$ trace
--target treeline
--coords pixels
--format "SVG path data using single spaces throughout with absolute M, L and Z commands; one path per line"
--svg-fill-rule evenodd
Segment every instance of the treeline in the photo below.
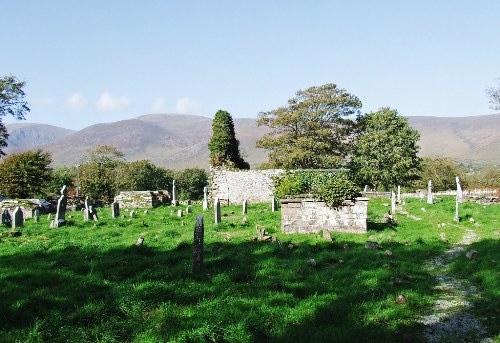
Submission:
M 175 180 L 179 200 L 199 200 L 203 195 L 203 187 L 208 183 L 208 176 L 205 170 L 198 168 L 188 168 L 181 171 L 175 171 L 157 166 L 146 160 L 129 162 L 125 161 L 122 153 L 112 146 L 102 145 L 95 147 L 87 152 L 80 164 L 70 167 L 50 168 L 52 160 L 50 153 L 41 150 L 20 152 L 8 155 L 0 161 L 0 195 L 11 198 L 56 198 L 64 184 L 75 194 L 106 202 L 111 202 L 116 194 L 121 191 L 152 190 L 171 190 L 173 180 Z

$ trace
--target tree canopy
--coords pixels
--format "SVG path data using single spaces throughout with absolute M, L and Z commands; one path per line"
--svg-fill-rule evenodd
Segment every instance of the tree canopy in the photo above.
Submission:
M 350 150 L 355 126 L 354 115 L 358 114 L 362 104 L 358 97 L 348 93 L 345 89 L 340 88 L 335 84 L 331 83 L 298 91 L 295 98 L 288 100 L 288 104 L 273 110 L 259 113 L 258 126 L 265 125 L 272 130 L 257 141 L 257 147 L 268 149 L 270 165 L 274 167 L 290 169 L 309 168 L 336 168 L 344 165 Z
M 1 177 L 0 188 L 0 194 L 15 198 L 27 198 L 40 196 L 43 192 L 45 187 L 50 180 L 51 176 L 51 171 L 50 164 L 52 161 L 51 155 L 47 152 L 40 149 L 37 150 L 11 154 L 5 157 L 0 163 L 0 173 Z
M 239 148 L 239 142 L 236 137 L 233 120 L 231 115 L 228 111 L 219 110 L 215 115 L 212 124 L 212 135 L 208 144 L 210 152 L 210 166 L 221 166 L 240 169 L 249 169 L 249 164 L 242 158 Z
M 428 181 L 431 180 L 434 191 L 443 191 L 456 189 L 456 177 L 459 176 L 463 187 L 468 184 L 468 178 L 466 174 L 466 170 L 452 159 L 448 157 L 440 156 L 434 157 L 424 157 L 422 160 L 422 166 L 421 179 L 415 184 L 415 188 L 426 189 Z
M 172 171 L 159 167 L 146 160 L 140 160 L 123 164 L 118 167 L 116 171 L 116 189 L 119 190 L 137 191 L 146 190 L 168 190 L 172 188 L 173 173 Z
M 418 179 L 421 168 L 421 160 L 417 155 L 419 148 L 417 144 L 420 136 L 417 130 L 410 127 L 407 119 L 399 115 L 396 110 L 386 107 L 358 118 L 358 135 L 351 163 L 351 167 L 362 183 L 370 185 L 375 189 L 382 187 L 387 190 L 398 185 L 407 185 L 413 180 Z
M 25 119 L 25 114 L 30 111 L 26 101 L 24 100 L 25 94 L 23 90 L 25 83 L 24 81 L 19 81 L 15 76 L 5 76 L 0 79 L 0 157 L 6 154 L 1 150 L 7 146 L 8 133 L 2 121 L 2 116 L 11 115 L 17 119 Z

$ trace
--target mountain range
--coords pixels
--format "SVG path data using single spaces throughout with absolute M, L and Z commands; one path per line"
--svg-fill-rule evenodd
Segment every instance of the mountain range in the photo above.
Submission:
M 96 145 L 112 145 L 125 154 L 126 161 L 146 159 L 157 165 L 172 169 L 181 169 L 195 166 L 208 169 L 208 150 L 207 145 L 212 131 L 211 127 L 212 119 L 200 116 L 169 114 L 149 114 L 132 119 L 103 124 L 97 124 L 75 131 L 45 124 L 16 123 L 5 125 L 9 134 L 8 146 L 4 151 L 8 153 L 29 149 L 41 148 L 52 153 L 54 166 L 66 165 L 71 166 L 79 163 L 86 151 Z M 422 116 L 408 117 L 410 125 L 419 131 L 421 136 L 419 143 L 421 156 L 447 156 L 465 164 L 500 164 L 500 114 L 489 115 L 466 117 L 428 117 Z M 248 162 L 254 167 L 267 160 L 266 150 L 255 148 L 255 142 L 269 130 L 267 127 L 258 127 L 255 120 L 246 118 L 233 118 L 237 137 L 240 142 L 240 148 Z

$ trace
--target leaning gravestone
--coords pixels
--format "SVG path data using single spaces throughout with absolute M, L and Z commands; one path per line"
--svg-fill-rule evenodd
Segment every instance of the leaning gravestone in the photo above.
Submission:
M 16 207 L 13 212 L 12 217 L 12 228 L 16 228 L 24 226 L 24 218 L 23 213 L 20 207 Z
M 433 200 L 432 187 L 432 182 L 430 179 L 428 183 L 427 201 L 428 204 L 433 204 Z
M 221 207 L 219 198 L 216 198 L 214 202 L 214 216 L 215 224 L 219 224 L 221 221 Z
M 203 216 L 199 215 L 196 218 L 194 233 L 193 253 L 193 257 L 192 272 L 197 273 L 201 271 L 203 262 L 203 255 L 204 233 L 204 225 Z
M 203 207 L 203 211 L 204 211 L 208 210 L 208 206 L 207 193 L 208 189 L 206 185 L 203 190 L 204 194 Z
M 1 223 L 9 227 L 11 227 L 12 223 L 12 221 L 11 217 L 7 208 L 5 208 L 2 213 L 1 218 Z
M 118 218 L 120 214 L 119 213 L 119 203 L 117 202 L 113 202 L 111 205 L 111 214 L 112 218 Z
M 61 195 L 58 200 L 55 220 L 51 222 L 51 227 L 57 227 L 64 226 L 66 223 L 65 217 L 67 202 L 67 198 L 66 196 L 67 190 L 66 186 L 63 186 L 61 190 Z

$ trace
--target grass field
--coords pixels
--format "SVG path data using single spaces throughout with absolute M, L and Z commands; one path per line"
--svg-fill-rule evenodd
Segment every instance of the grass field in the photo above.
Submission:
M 99 223 L 84 222 L 80 212 L 67 212 L 68 226 L 54 229 L 49 228 L 49 220 L 44 217 L 38 224 L 28 219 L 20 237 L 9 237 L 10 228 L 0 227 L 0 342 L 9 342 L 344 342 L 424 342 L 424 326 L 418 319 L 430 312 L 438 297 L 435 278 L 425 266 L 425 262 L 442 254 L 462 239 L 465 230 L 473 230 L 480 238 L 466 248 L 478 251 L 477 259 L 470 260 L 463 254 L 451 261 L 448 272 L 456 278 L 469 280 L 481 294 L 467 311 L 480 320 L 490 338 L 500 340 L 500 205 L 461 204 L 461 223 L 453 223 L 455 198 L 445 198 L 431 206 L 417 199 L 408 199 L 393 225 L 382 222 L 389 200 L 376 198 L 369 203 L 369 232 L 365 235 L 333 233 L 333 242 L 328 242 L 319 235 L 285 235 L 280 233 L 280 212 L 271 212 L 270 204 L 249 204 L 246 226 L 239 206 L 222 207 L 223 223 L 213 224 L 213 211 L 202 212 L 200 206 L 193 206 L 193 213 L 179 219 L 171 207 L 151 208 L 147 214 L 140 209 L 136 218 L 123 217 L 112 220 L 109 208 L 101 209 Z M 198 276 L 191 273 L 193 232 L 196 213 L 205 217 L 205 250 L 203 271 Z M 278 239 L 272 241 L 255 241 L 257 224 Z M 367 240 L 377 241 L 384 249 L 371 251 L 363 246 Z M 133 245 L 139 236 L 144 237 L 144 246 Z M 400 295 L 406 299 L 402 304 L 395 301 Z M 439 237 L 442 232 L 446 233 L 447 243 Z M 449 341 L 461 342 L 451 337 Z

